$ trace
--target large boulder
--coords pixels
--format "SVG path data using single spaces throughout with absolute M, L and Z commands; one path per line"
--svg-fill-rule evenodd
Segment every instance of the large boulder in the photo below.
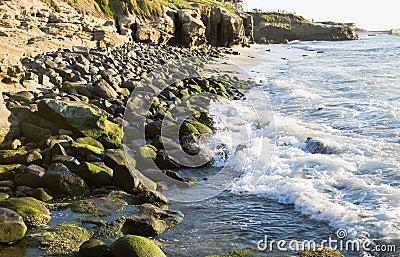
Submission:
M 6 200 L 0 202 L 0 207 L 8 208 L 16 212 L 21 215 L 24 221 L 28 227 L 36 227 L 47 224 L 51 218 L 49 210 L 46 208 L 45 203 L 33 198 L 29 197 L 23 197 L 19 198 L 10 198 Z
M 158 246 L 152 241 L 146 238 L 138 236 L 133 235 L 129 235 L 120 238 L 111 245 L 111 249 L 114 257 L 126 257 L 128 256 L 131 257 L 167 257 Z
M 206 27 L 201 19 L 200 9 L 182 9 L 177 11 L 177 15 L 178 19 L 176 22 L 177 37 L 176 41 L 181 43 L 183 46 L 191 48 L 202 45 L 206 43 Z
M 53 196 L 78 196 L 83 195 L 89 193 L 89 188 L 83 179 L 77 175 L 73 173 L 64 165 L 60 163 L 55 163 L 49 167 L 49 168 L 43 176 L 43 187 L 44 187 L 50 190 Z
M 240 45 L 247 44 L 248 40 L 245 34 L 244 19 L 237 14 L 229 11 L 219 6 L 203 6 L 201 9 L 203 21 L 207 28 L 205 33 L 208 41 L 211 45 L 215 46 L 230 47 L 236 45 Z
M 23 238 L 26 232 L 27 232 L 27 228 L 24 222 L 22 217 L 19 214 L 12 210 L 5 208 L 0 208 L 0 243 L 9 243 L 17 241 Z
M 82 101 L 78 101 L 70 102 L 52 99 L 47 99 L 41 101 L 38 105 L 39 114 L 48 119 L 56 121 L 60 126 L 69 128 L 88 137 L 96 139 L 103 137 L 108 137 L 121 143 L 122 135 L 122 128 L 118 125 L 108 120 L 105 112 L 96 106 L 87 103 Z

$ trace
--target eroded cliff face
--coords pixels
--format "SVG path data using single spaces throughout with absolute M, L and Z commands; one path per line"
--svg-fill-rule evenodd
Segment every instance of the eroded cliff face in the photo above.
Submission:
M 307 41 L 320 40 L 330 41 L 339 40 L 354 40 L 358 39 L 354 26 L 351 24 L 331 23 L 333 22 L 325 23 L 317 23 L 308 21 L 301 17 L 292 14 L 272 13 L 252 13 L 255 21 L 254 28 L 254 38 L 257 43 L 283 43 L 295 40 Z
M 123 35 L 131 36 L 133 41 L 159 43 L 176 45 L 180 45 L 191 48 L 207 44 L 214 46 L 230 47 L 237 45 L 247 45 L 253 41 L 253 24 L 252 17 L 247 14 L 234 13 L 219 6 L 197 4 L 193 4 L 190 9 L 173 10 L 165 8 L 163 16 L 152 20 L 139 18 L 132 15 L 129 16 L 123 15 L 118 16 L 118 24 Z

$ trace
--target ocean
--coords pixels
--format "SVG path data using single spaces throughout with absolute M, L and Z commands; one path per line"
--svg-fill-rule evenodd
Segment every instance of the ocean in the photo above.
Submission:
M 172 203 L 171 208 L 180 210 L 187 216 L 180 225 L 165 232 L 158 239 L 163 242 L 168 256 L 204 256 L 247 247 L 256 247 L 259 242 L 267 237 L 273 240 L 312 240 L 319 243 L 329 239 L 351 240 L 366 239 L 381 247 L 396 246 L 397 252 L 392 248 L 381 252 L 362 249 L 358 251 L 343 249 L 344 256 L 400 256 L 400 45 L 400 36 L 379 34 L 375 36 L 362 35 L 359 41 L 318 42 L 293 42 L 289 44 L 267 46 L 247 71 L 260 85 L 247 92 L 246 97 L 251 103 L 240 102 L 230 103 L 231 108 L 217 108 L 223 129 L 216 136 L 216 141 L 222 142 L 231 155 L 200 171 L 205 174 L 211 169 L 218 169 L 225 165 L 241 171 L 241 175 L 227 188 L 219 194 L 204 200 L 187 203 L 178 202 Z M 280 61 L 270 62 L 271 56 L 280 56 Z M 236 150 L 240 144 L 245 152 Z M 239 127 L 245 129 L 245 136 Z M 238 133 L 243 136 L 236 140 Z

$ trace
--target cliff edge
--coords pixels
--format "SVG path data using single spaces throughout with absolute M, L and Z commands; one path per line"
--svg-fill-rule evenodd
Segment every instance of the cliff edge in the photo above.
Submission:
M 283 43 L 294 40 L 309 41 L 319 40 L 324 41 L 347 40 L 354 40 L 358 39 L 356 33 L 354 24 L 350 24 L 327 22 L 322 23 L 312 22 L 309 21 L 300 16 L 289 13 L 263 12 L 250 13 L 254 19 L 254 38 L 257 43 Z

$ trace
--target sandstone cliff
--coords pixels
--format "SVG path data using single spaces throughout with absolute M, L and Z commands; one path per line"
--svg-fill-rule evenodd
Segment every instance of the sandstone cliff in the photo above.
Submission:
M 284 43 L 289 41 L 298 40 L 304 41 L 323 40 L 331 41 L 336 40 L 352 40 L 359 39 L 355 31 L 355 27 L 351 24 L 344 24 L 328 22 L 324 23 L 317 23 L 308 21 L 302 17 L 293 14 L 283 13 L 252 13 L 255 22 L 254 27 L 254 33 L 255 41 L 259 43 Z

